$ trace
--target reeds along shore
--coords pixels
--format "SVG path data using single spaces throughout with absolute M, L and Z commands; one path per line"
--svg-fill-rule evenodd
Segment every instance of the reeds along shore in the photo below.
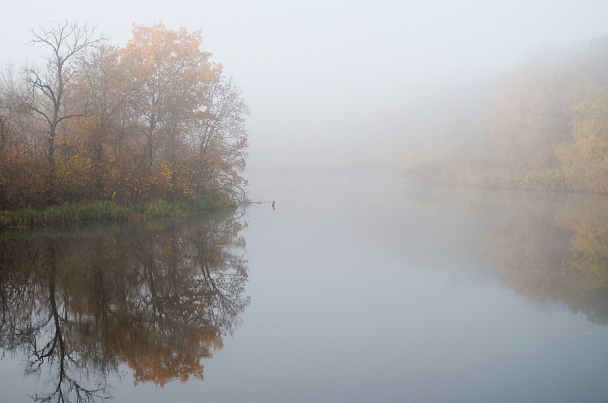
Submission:
M 141 220 L 153 217 L 167 217 L 215 210 L 235 205 L 234 201 L 228 196 L 221 194 L 212 194 L 207 196 L 180 202 L 170 202 L 160 199 L 155 199 L 148 202 L 136 205 L 121 205 L 108 201 L 96 201 L 88 203 L 68 203 L 41 209 L 28 208 L 14 211 L 7 210 L 0 212 L 0 228 L 30 228 L 51 225 L 71 224 L 83 222 Z

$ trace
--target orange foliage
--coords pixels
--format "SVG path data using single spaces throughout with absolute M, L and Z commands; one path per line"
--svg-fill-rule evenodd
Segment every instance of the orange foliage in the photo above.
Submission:
M 85 200 L 106 199 L 135 203 L 154 198 L 178 200 L 194 197 L 210 190 L 220 190 L 237 197 L 244 182 L 241 176 L 245 165 L 247 137 L 243 116 L 249 113 L 237 86 L 223 76 L 221 64 L 209 62 L 211 54 L 202 50 L 201 31 L 189 32 L 183 28 L 172 30 L 160 23 L 152 26 L 133 25 L 133 37 L 120 49 L 92 38 L 90 29 L 58 24 L 36 37 L 51 55 L 67 62 L 59 71 L 44 71 L 31 69 L 29 81 L 22 83 L 34 96 L 29 99 L 29 107 L 18 109 L 27 97 L 12 85 L 3 85 L 0 102 L 0 203 L 2 208 L 15 208 Z M 56 82 L 49 78 L 49 84 L 62 90 L 61 103 L 50 96 L 41 78 L 58 77 Z M 57 36 L 59 43 L 45 40 L 54 29 L 66 32 L 66 37 Z M 56 47 L 75 50 L 74 56 L 54 56 Z M 78 33 L 88 35 L 85 42 L 98 44 L 94 49 L 75 37 Z M 53 107 L 62 113 L 49 120 Z

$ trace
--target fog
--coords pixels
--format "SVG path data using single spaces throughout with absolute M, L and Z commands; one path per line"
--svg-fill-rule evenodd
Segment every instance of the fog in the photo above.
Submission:
M 309 1 L 305 2 L 265 1 L 238 1 L 152 0 L 122 1 L 36 1 L 16 2 L 3 9 L 3 22 L 0 26 L 0 41 L 4 50 L 2 62 L 20 65 L 27 59 L 35 60 L 37 50 L 28 45 L 31 29 L 55 21 L 69 20 L 94 24 L 117 45 L 123 45 L 131 36 L 131 24 L 152 24 L 161 21 L 169 28 L 185 27 L 189 30 L 202 30 L 205 47 L 242 88 L 244 98 L 252 110 L 248 122 L 250 147 L 248 173 L 334 173 L 401 174 L 411 162 L 423 159 L 426 154 L 441 154 L 444 149 L 428 146 L 441 144 L 444 137 L 462 135 L 445 127 L 447 113 L 465 121 L 484 105 L 485 90 L 499 76 L 532 56 L 557 53 L 583 46 L 593 39 L 608 34 L 604 18 L 608 13 L 608 2 L 600 0 L 482 1 Z

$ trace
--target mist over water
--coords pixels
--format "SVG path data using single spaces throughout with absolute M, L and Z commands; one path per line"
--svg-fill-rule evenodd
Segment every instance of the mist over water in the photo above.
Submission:
M 235 342 L 250 335 L 256 340 L 252 354 L 247 346 L 238 350 L 261 364 L 259 373 L 248 375 L 247 385 L 260 402 L 270 395 L 296 401 L 422 401 L 558 401 L 602 399 L 608 392 L 603 384 L 607 352 L 605 348 L 607 316 L 604 287 L 587 277 L 597 269 L 604 277 L 606 268 L 593 257 L 606 254 L 597 249 L 588 250 L 579 243 L 583 237 L 598 246 L 605 243 L 605 197 L 566 196 L 555 194 L 406 185 L 401 179 L 371 178 L 264 177 L 251 180 L 261 200 L 275 199 L 275 211 L 269 204 L 253 205 L 247 214 L 248 259 L 253 269 L 248 287 L 253 303 L 243 317 L 257 325 L 236 335 Z
M 132 23 L 148 25 L 161 21 L 173 30 L 182 26 L 191 31 L 202 29 L 204 47 L 243 90 L 243 97 L 253 111 L 246 122 L 250 135 L 249 173 L 281 173 L 382 174 L 401 175 L 411 164 L 451 151 L 455 139 L 471 137 L 471 128 L 453 117 L 470 116 L 481 117 L 486 112 L 471 95 L 531 59 L 552 60 L 582 48 L 592 40 L 607 35 L 603 16 L 608 13 L 608 5 L 601 1 L 517 1 L 508 3 L 496 1 L 388 1 L 378 4 L 355 1 L 288 3 L 269 1 L 253 4 L 237 0 L 196 2 L 177 0 L 169 6 L 164 2 L 155 1 L 120 3 L 113 0 L 102 4 L 90 3 L 85 6 L 71 2 L 35 2 L 35 6 L 15 6 L 6 11 L 6 22 L 0 29 L 5 59 L 20 67 L 25 60 L 37 61 L 42 50 L 31 46 L 31 29 L 52 21 L 72 20 L 94 24 L 119 47 L 130 37 Z M 458 127 L 449 142 L 444 138 Z
M 2 267 L 0 293 L 3 308 L 1 377 L 4 394 L 16 402 L 52 393 L 57 385 L 72 385 L 123 401 L 154 401 L 204 399 L 215 401 L 387 401 L 569 401 L 578 400 L 603 401 L 606 396 L 608 317 L 606 270 L 608 223 L 605 196 L 412 185 L 399 178 L 375 177 L 255 176 L 251 181 L 253 203 L 240 213 L 127 225 L 96 225 L 4 238 Z M 53 351 L 55 361 L 42 361 L 42 381 L 36 381 L 36 357 L 44 353 L 57 333 L 66 348 Z M 35 306 L 36 316 L 27 315 L 28 300 Z M 19 258 L 22 254 L 38 256 L 36 260 Z M 55 314 L 59 322 L 41 320 Z M 62 367 L 71 378 L 60 378 Z
M 608 242 L 606 133 L 608 1 L 387 1 L 380 4 L 360 1 L 311 1 L 299 4 L 273 1 L 109 1 L 86 4 L 70 0 L 12 4 L 3 11 L 0 39 L 8 63 L 40 62 L 41 49 L 30 46 L 31 30 L 54 21 L 90 22 L 119 48 L 130 39 L 132 24 L 152 25 L 161 21 L 170 29 L 202 30 L 203 49 L 240 88 L 251 113 L 244 121 L 249 144 L 245 175 L 250 203 L 246 209 L 213 216 L 117 225 L 88 225 L 6 235 L 0 241 L 0 389 L 10 402 L 32 401 L 68 389 L 96 399 L 113 396 L 114 401 L 286 401 L 290 402 L 449 401 L 606 401 L 608 397 Z

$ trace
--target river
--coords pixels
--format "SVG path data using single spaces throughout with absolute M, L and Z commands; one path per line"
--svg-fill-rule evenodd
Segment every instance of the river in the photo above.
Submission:
M 263 176 L 250 178 L 250 205 L 245 209 L 182 218 L 118 224 L 94 224 L 3 233 L 0 252 L 0 298 L 2 303 L 0 381 L 4 401 L 100 401 L 110 397 L 116 402 L 312 402 L 499 401 L 538 402 L 604 401 L 608 400 L 608 202 L 606 196 L 412 185 L 401 178 Z

